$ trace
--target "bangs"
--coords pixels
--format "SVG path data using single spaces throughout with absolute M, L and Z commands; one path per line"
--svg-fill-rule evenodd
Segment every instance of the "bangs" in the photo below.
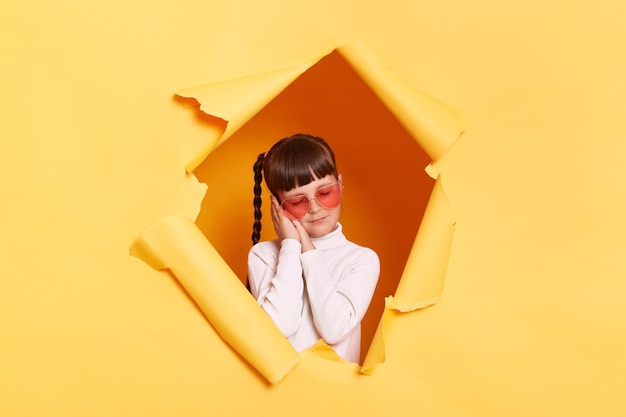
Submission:
M 305 185 L 315 180 L 331 175 L 337 176 L 337 170 L 335 164 L 334 155 L 330 149 L 315 140 L 295 140 L 286 143 L 274 150 L 268 158 L 265 169 L 265 180 L 270 191 L 275 194 L 279 191 L 288 191 L 294 188 Z
M 305 160 L 294 161 L 291 165 L 282 167 L 284 171 L 279 177 L 283 181 L 277 181 L 277 190 L 289 191 L 294 188 L 308 184 L 312 181 L 326 177 L 326 176 L 335 174 L 335 169 L 331 162 L 326 159 L 320 160 L 318 159 L 309 161 Z

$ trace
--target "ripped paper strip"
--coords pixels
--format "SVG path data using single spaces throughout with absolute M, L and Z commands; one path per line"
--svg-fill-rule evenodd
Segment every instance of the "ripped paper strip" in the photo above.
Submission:
M 221 337 L 267 379 L 271 384 L 279 381 L 300 361 L 300 356 L 265 313 L 218 253 L 193 222 L 189 219 L 182 216 L 172 216 L 163 218 L 152 225 L 140 235 L 131 249 L 131 254 L 141 259 L 155 269 L 169 269 L 193 299 Z
M 371 49 L 360 42 L 352 42 L 336 49 L 386 106 L 429 156 L 434 161 L 439 160 L 458 137 L 463 129 L 460 113 L 455 109 L 440 101 L 414 88 L 400 80 L 379 61 Z
M 336 49 L 418 143 L 433 161 L 438 161 L 462 132 L 463 126 L 460 114 L 457 110 L 401 81 L 381 63 L 370 48 L 357 40 Z M 177 91 L 176 95 L 189 99 L 194 99 L 200 104 L 200 110 L 209 115 L 226 121 L 227 127 L 223 134 L 217 142 L 194 157 L 186 166 L 187 172 L 192 172 L 206 157 L 212 150 L 231 136 L 302 74 L 331 52 L 331 51 L 303 65 L 210 83 Z
M 403 312 L 411 311 L 427 307 L 439 301 L 443 290 L 454 231 L 454 222 L 447 198 L 445 194 L 439 177 L 435 183 L 418 232 L 392 302 L 390 308 Z
M 449 206 L 439 178 L 438 177 L 432 192 L 417 235 L 399 283 L 394 296 L 385 299 L 385 308 L 380 322 L 361 369 L 362 373 L 371 375 L 377 366 L 385 361 L 385 341 L 389 332 L 389 327 L 395 313 L 409 312 L 428 307 L 438 302 L 442 295 L 455 226 Z
M 377 329 L 366 356 L 361 367 L 360 372 L 367 375 L 372 375 L 377 367 L 385 361 L 385 338 L 389 333 L 389 328 L 392 324 L 394 311 L 389 308 L 390 304 L 392 303 L 393 297 L 390 296 L 385 298 L 385 307 Z
M 211 151 L 225 141 L 272 100 L 299 76 L 313 65 L 307 64 L 301 66 L 267 72 L 180 90 L 175 94 L 181 97 L 195 99 L 200 105 L 200 110 L 209 115 L 214 116 L 226 121 L 226 128 L 219 140 L 209 148 L 195 156 L 186 166 L 187 172 L 191 172 L 201 164 Z

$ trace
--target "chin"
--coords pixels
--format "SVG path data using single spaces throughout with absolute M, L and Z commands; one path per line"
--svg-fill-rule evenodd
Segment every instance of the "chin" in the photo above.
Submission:
M 321 237 L 335 230 L 338 220 L 330 216 L 323 219 L 320 223 L 316 223 L 312 222 L 307 225 L 306 230 L 310 237 L 315 238 Z

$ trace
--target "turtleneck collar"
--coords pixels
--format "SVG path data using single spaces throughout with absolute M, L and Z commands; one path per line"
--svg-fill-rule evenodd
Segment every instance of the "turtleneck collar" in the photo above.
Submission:
M 342 231 L 342 227 L 340 223 L 337 223 L 335 229 L 329 233 L 323 236 L 315 238 L 311 238 L 311 240 L 317 249 L 328 249 L 342 245 L 346 239 Z

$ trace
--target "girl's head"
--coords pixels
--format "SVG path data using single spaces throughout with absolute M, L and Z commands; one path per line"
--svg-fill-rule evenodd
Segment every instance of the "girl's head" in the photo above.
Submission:
M 279 141 L 272 146 L 268 152 L 259 155 L 254 166 L 255 179 L 254 192 L 254 208 L 255 220 L 252 237 L 254 245 L 260 240 L 261 220 L 261 184 L 263 177 L 269 190 L 282 204 L 284 199 L 289 199 L 284 203 L 294 202 L 291 197 L 300 196 L 307 197 L 306 202 L 302 201 L 306 206 L 308 214 L 312 212 L 320 204 L 317 197 L 324 198 L 326 190 L 334 193 L 331 197 L 339 195 L 339 200 L 334 200 L 324 208 L 323 201 L 321 208 L 331 209 L 338 208 L 341 196 L 341 184 L 335 187 L 332 186 L 340 181 L 333 152 L 329 145 L 321 138 L 305 134 L 295 134 Z M 316 196 L 314 202 L 309 201 Z M 293 217 L 300 217 L 301 214 Z

